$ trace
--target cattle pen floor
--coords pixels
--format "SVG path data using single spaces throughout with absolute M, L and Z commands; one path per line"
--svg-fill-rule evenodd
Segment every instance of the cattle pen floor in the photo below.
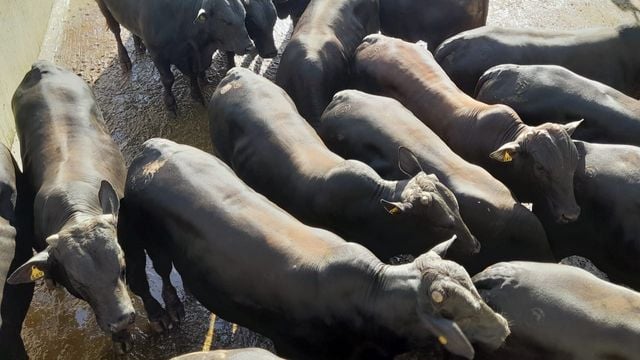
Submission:
M 56 6 L 42 56 L 69 68 L 81 76 L 92 86 L 111 133 L 129 163 L 137 153 L 141 144 L 150 137 L 162 137 L 210 151 L 211 147 L 205 108 L 190 98 L 188 80 L 176 71 L 174 90 L 179 112 L 175 117 L 165 111 L 162 99 L 162 87 L 159 76 L 148 55 L 135 52 L 132 39 L 127 31 L 123 31 L 123 39 L 132 59 L 133 69 L 128 73 L 122 72 L 118 61 L 115 41 L 94 0 L 60 0 Z M 100 332 L 89 305 L 71 297 L 64 289 L 49 290 L 39 283 L 23 330 L 27 351 L 33 359 L 114 359 L 109 337 Z M 187 317 L 180 327 L 160 336 L 151 334 L 140 299 L 134 298 L 138 317 L 134 332 L 134 350 L 125 358 L 132 359 L 162 359 L 205 348 L 224 348 L 254 346 L 273 348 L 268 339 L 214 317 L 183 289 L 178 275 L 174 273 L 172 281 L 179 286 L 179 295 L 184 299 Z M 640 0 L 490 0 L 489 25 L 524 27 L 541 27 L 549 29 L 569 29 L 640 21 Z M 272 61 L 249 55 L 244 57 L 236 57 L 236 63 L 273 79 L 278 65 L 278 57 Z M 224 75 L 225 62 L 222 56 L 216 54 L 207 75 L 212 84 L 204 89 L 205 99 L 209 99 L 217 84 Z M 291 21 L 278 20 L 275 31 L 280 54 L 292 30 Z M 161 285 L 158 277 L 148 268 L 153 293 L 159 299 Z

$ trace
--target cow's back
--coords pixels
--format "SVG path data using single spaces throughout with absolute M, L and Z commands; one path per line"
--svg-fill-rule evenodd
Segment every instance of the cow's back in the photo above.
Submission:
M 426 42 L 431 50 L 435 49 L 446 39 L 465 30 L 485 25 L 488 12 L 488 0 L 435 0 L 426 1 L 404 0 L 380 0 L 380 22 L 381 32 L 388 36 L 400 38 L 407 41 L 414 42 L 421 40 Z
M 332 252 L 334 247 L 340 247 L 345 242 L 331 233 L 306 226 L 249 187 L 237 177 L 229 167 L 216 157 L 197 149 L 162 139 L 152 139 L 145 142 L 143 151 L 133 162 L 128 173 L 125 200 L 126 206 L 142 209 L 145 214 L 158 221 L 167 235 L 152 239 L 171 249 L 177 250 L 174 260 L 179 271 L 194 275 L 193 267 L 206 272 L 214 288 L 224 292 L 226 288 L 235 288 L 243 279 L 265 277 L 242 290 L 255 295 L 247 298 L 274 299 L 279 297 L 274 281 L 283 276 L 288 276 L 291 268 L 299 267 L 302 272 L 308 267 L 312 267 Z M 236 268 L 233 274 L 219 271 L 226 268 Z M 310 284 L 298 284 L 300 289 L 309 290 Z M 183 234 L 190 234 L 187 241 Z M 268 273 L 258 269 L 269 269 Z
M 348 86 L 349 72 L 349 62 L 356 48 L 364 36 L 379 29 L 378 0 L 343 0 L 328 2 L 321 0 L 312 0 L 308 6 L 294 29 L 291 40 L 282 55 L 275 82 L 284 89 L 294 101 L 301 115 L 314 126 L 334 93 Z
M 143 151 L 134 161 L 129 170 L 125 198 L 120 214 L 120 223 L 131 224 L 146 236 L 146 241 L 168 253 L 187 287 L 203 305 L 226 319 L 251 327 L 278 342 L 283 338 L 303 338 L 310 335 L 308 324 L 317 324 L 315 342 L 323 342 L 325 324 L 318 320 L 334 312 L 331 294 L 323 293 L 318 287 L 318 273 L 326 274 L 331 264 L 358 258 L 361 263 L 380 263 L 373 255 L 361 246 L 345 242 L 335 235 L 324 230 L 306 226 L 243 183 L 222 161 L 200 150 L 161 139 L 152 139 L 145 142 Z M 130 227 L 119 228 L 120 242 L 136 241 Z M 294 331 L 287 319 L 297 319 Z
M 514 109 L 528 125 L 537 125 L 547 122 L 566 123 L 582 119 L 586 120 L 572 133 L 572 138 L 589 142 L 640 145 L 640 102 L 611 87 L 579 75 L 565 68 L 554 65 L 515 65 L 509 64 L 494 67 L 485 72 L 479 80 L 476 90 L 478 100 L 490 104 L 504 104 Z
M 21 151 L 26 187 L 33 199 L 34 229 L 37 242 L 42 246 L 44 238 L 59 231 L 73 212 L 78 211 L 90 215 L 100 215 L 102 211 L 97 194 L 104 179 L 111 184 L 119 197 L 123 194 L 126 171 L 122 154 L 108 132 L 91 90 L 83 80 L 68 70 L 45 61 L 41 61 L 34 64 L 17 89 L 12 100 L 12 104 Z
M 328 149 L 310 125 L 298 115 L 295 105 L 284 91 L 265 78 L 255 76 L 245 69 L 235 68 L 230 71 L 225 79 L 220 83 L 209 104 L 209 115 L 211 136 L 214 147 L 222 159 L 234 169 L 242 179 L 259 192 L 267 194 L 277 203 L 287 203 L 294 207 L 308 208 L 308 204 L 298 204 L 295 193 L 304 194 L 308 189 L 307 182 L 311 179 L 322 176 L 344 160 Z M 273 178 L 277 168 L 277 181 Z
M 506 343 L 500 350 L 486 358 L 497 359 L 509 359 L 518 354 L 525 354 L 525 359 L 532 358 L 526 354 L 540 352 L 546 359 L 580 359 L 591 360 L 609 358 L 631 360 L 637 358 L 640 345 L 636 340 L 640 334 L 640 294 L 597 278 L 584 270 L 565 265 L 524 262 L 513 262 L 494 265 L 474 277 L 474 283 L 485 301 L 505 315 L 510 324 L 511 334 Z M 598 341 L 585 341 L 585 339 L 597 339 Z
M 20 144 L 25 173 L 31 184 L 37 189 L 52 183 L 97 178 L 96 194 L 101 179 L 110 181 L 118 192 L 122 192 L 125 173 L 123 157 L 111 138 L 91 90 L 83 80 L 71 72 L 50 63 L 38 62 L 33 65 L 14 95 L 12 103 Z
M 555 31 L 532 29 L 514 29 L 485 26 L 453 36 L 441 44 L 434 54 L 437 61 L 456 84 L 467 94 L 473 94 L 478 80 L 485 71 L 494 66 L 502 64 L 519 64 L 523 65 L 550 64 L 563 66 L 579 74 L 614 87 L 628 94 L 637 92 L 638 69 L 635 65 L 638 55 L 632 50 L 634 41 L 631 39 L 640 37 L 640 27 L 598 28 L 564 31 Z

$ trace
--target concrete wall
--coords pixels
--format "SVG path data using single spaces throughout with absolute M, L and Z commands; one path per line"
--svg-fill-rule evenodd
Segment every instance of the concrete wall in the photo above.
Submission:
M 16 88 L 31 65 L 39 56 L 44 37 L 47 30 L 50 16 L 54 0 L 0 0 L 0 142 L 11 147 L 15 133 L 14 121 L 11 106 L 11 98 Z

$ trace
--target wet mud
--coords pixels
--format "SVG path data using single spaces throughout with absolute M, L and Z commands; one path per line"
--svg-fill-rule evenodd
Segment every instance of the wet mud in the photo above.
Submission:
M 65 0 L 68 6 L 62 19 L 55 19 L 61 28 L 58 36 L 53 37 L 57 45 L 47 47 L 54 53 L 47 56 L 62 65 L 72 69 L 92 86 L 108 127 L 123 152 L 128 163 L 134 158 L 144 140 L 154 137 L 164 137 L 212 152 L 205 107 L 190 98 L 188 80 L 175 70 L 176 81 L 173 88 L 178 108 L 177 116 L 167 112 L 162 101 L 162 88 L 159 75 L 147 54 L 135 52 L 131 35 L 123 29 L 123 38 L 133 64 L 133 70 L 127 73 L 121 69 L 117 56 L 115 41 L 94 1 L 90 0 Z M 28 352 L 33 359 L 114 359 L 110 338 L 99 330 L 92 311 L 87 304 L 72 297 L 63 289 L 50 290 L 38 283 L 23 332 Z M 220 348 L 233 348 L 255 346 L 274 350 L 269 340 L 242 327 L 238 327 L 212 315 L 182 288 L 179 276 L 174 271 L 172 280 L 185 304 L 186 318 L 180 327 L 161 335 L 153 334 L 147 322 L 146 315 L 138 298 L 133 296 L 137 313 L 137 320 L 133 330 L 134 348 L 126 359 L 164 359 L 188 352 Z M 526 27 L 543 27 L 551 29 L 568 29 L 602 25 L 607 26 L 638 21 L 640 0 L 565 0 L 543 1 L 513 0 L 491 0 L 488 23 L 492 25 Z M 271 79 L 275 77 L 278 59 L 269 60 L 250 55 L 236 58 L 236 64 L 246 67 Z M 209 98 L 227 69 L 223 54 L 216 54 L 212 66 L 206 74 L 211 84 L 203 88 L 205 100 Z M 280 55 L 292 30 L 291 22 L 278 20 L 275 36 Z M 148 263 L 148 272 L 153 294 L 160 301 L 161 282 Z M 403 358 L 432 358 L 425 354 Z

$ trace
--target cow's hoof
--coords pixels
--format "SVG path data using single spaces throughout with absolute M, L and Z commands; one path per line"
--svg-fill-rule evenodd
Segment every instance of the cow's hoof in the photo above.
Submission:
M 120 65 L 123 71 L 127 72 L 131 71 L 132 67 L 132 64 L 129 58 L 127 57 L 125 58 L 120 58 Z
M 130 352 L 133 346 L 133 341 L 131 335 L 128 331 L 122 331 L 112 335 L 112 339 L 113 343 L 114 351 L 117 355 L 123 355 Z
M 184 320 L 185 316 L 185 312 L 183 304 L 178 300 L 177 301 L 169 304 L 167 304 L 167 311 L 171 319 L 174 323 L 180 323 Z
M 139 40 L 134 39 L 134 46 L 137 52 L 143 54 L 146 52 L 146 47 L 140 38 Z
M 201 92 L 198 92 L 192 91 L 191 94 L 192 99 L 197 102 L 203 105 L 206 105 L 204 98 Z
M 167 109 L 170 112 L 175 116 L 177 116 L 177 106 L 176 104 L 175 97 L 171 95 L 165 95 L 164 98 L 164 102 Z
M 167 331 L 173 329 L 174 325 L 171 319 L 172 317 L 166 311 L 162 310 L 160 313 L 153 316 L 149 315 L 149 320 L 150 326 L 154 332 L 158 333 L 162 333 Z

